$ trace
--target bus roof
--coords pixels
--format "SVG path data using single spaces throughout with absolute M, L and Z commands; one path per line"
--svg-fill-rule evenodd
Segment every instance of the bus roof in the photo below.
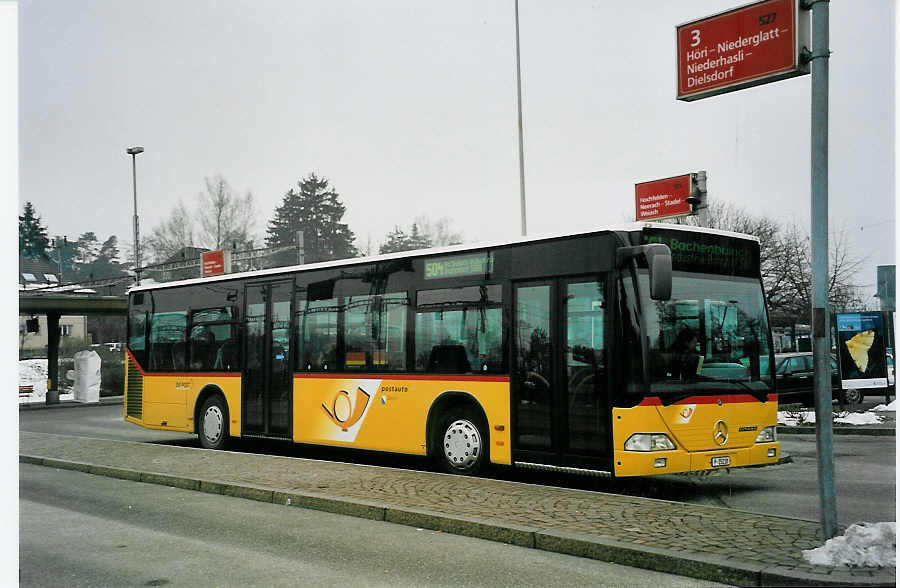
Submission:
M 665 223 L 633 222 L 610 227 L 567 233 L 548 234 L 515 238 L 481 243 L 473 243 L 413 250 L 365 257 L 348 258 L 337 260 L 232 273 L 209 277 L 200 277 L 168 282 L 156 283 L 131 287 L 128 292 L 134 292 L 221 281 L 258 277 L 303 271 L 340 267 L 358 264 L 408 258 L 495 248 L 512 245 L 594 234 L 614 232 L 630 232 L 651 228 L 711 234 L 760 242 L 758 238 L 751 235 L 715 229 Z

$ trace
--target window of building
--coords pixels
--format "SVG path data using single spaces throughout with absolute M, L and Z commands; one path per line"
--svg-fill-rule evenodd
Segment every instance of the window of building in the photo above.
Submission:
M 37 281 L 35 275 L 31 273 L 26 273 L 24 272 L 21 274 L 24 280 L 28 282 L 35 282 Z
M 415 370 L 420 371 L 455 373 L 477 372 L 482 373 L 499 373 L 502 369 L 502 289 L 500 285 L 489 285 L 418 291 L 417 296 L 415 335 Z
M 60 335 L 63 337 L 71 337 L 73 333 L 73 325 L 69 324 L 60 324 L 59 329 L 60 327 Z
M 56 283 L 59 281 L 56 275 L 54 274 L 50 274 L 47 273 L 43 274 L 47 282 Z

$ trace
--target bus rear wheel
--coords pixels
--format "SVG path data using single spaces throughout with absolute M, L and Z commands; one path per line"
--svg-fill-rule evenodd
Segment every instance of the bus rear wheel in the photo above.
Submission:
M 863 393 L 858 389 L 849 389 L 845 390 L 846 398 L 848 404 L 857 404 L 862 402 L 864 397 Z
M 224 449 L 228 439 L 227 426 L 228 420 L 226 411 L 223 400 L 218 396 L 211 396 L 205 400 L 201 409 L 198 433 L 202 447 L 209 449 Z
M 440 468 L 449 473 L 469 475 L 474 474 L 481 470 L 485 463 L 488 439 L 480 420 L 473 409 L 466 408 L 453 410 L 449 412 L 441 418 L 435 431 L 434 456 Z

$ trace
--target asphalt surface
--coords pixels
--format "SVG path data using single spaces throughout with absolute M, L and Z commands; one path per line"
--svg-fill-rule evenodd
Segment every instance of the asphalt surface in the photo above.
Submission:
M 260 501 L 288 507 L 297 506 L 457 534 L 735 585 L 896 585 L 896 569 L 827 568 L 806 563 L 800 552 L 823 544 L 818 522 L 762 515 L 721 508 L 675 503 L 654 499 L 470 477 L 289 457 L 201 450 L 197 448 L 78 437 L 20 431 L 20 462 L 35 464 Z

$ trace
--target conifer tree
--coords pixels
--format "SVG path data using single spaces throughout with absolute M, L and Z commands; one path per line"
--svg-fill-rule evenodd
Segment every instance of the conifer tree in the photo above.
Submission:
M 47 256 L 47 249 L 49 245 L 49 240 L 47 234 L 47 228 L 41 224 L 40 216 L 36 212 L 32 204 L 29 200 L 24 206 L 23 216 L 19 216 L 19 253 L 24 256 L 34 258 Z
M 267 225 L 267 235 L 265 240 L 267 247 L 283 247 L 295 244 L 297 231 L 303 231 L 304 245 L 304 259 L 307 263 L 353 257 L 357 255 L 353 234 L 346 223 L 341 222 L 346 210 L 337 192 L 329 186 L 329 181 L 312 173 L 297 182 L 297 189 L 291 188 L 283 198 L 282 204 L 275 209 L 274 216 Z

